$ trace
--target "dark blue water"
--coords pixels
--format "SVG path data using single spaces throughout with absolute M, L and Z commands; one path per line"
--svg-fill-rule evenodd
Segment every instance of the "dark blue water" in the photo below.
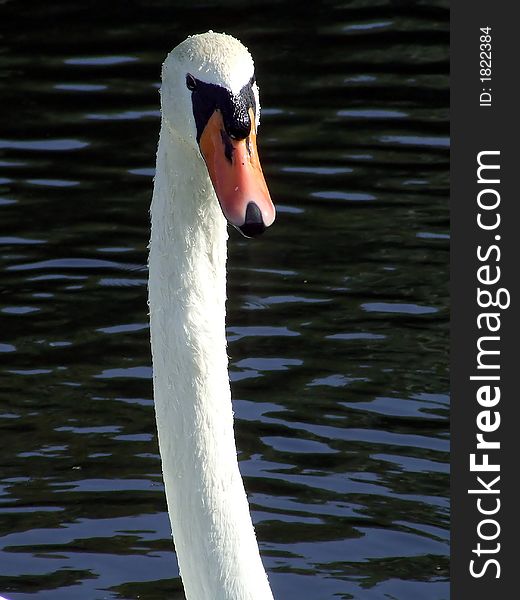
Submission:
M 0 2 L 0 280 L 0 592 L 15 600 L 183 599 L 166 510 L 154 422 L 146 299 L 148 215 L 159 123 L 158 96 L 160 65 L 167 52 L 189 34 L 211 29 L 235 34 L 255 56 L 263 110 L 259 141 L 265 174 L 278 209 L 278 221 L 262 239 L 251 242 L 230 231 L 228 338 L 239 456 L 263 556 L 277 600 L 440 600 L 448 598 L 449 506 L 448 369 L 448 9 L 445 1 L 258 2 L 63 2 Z

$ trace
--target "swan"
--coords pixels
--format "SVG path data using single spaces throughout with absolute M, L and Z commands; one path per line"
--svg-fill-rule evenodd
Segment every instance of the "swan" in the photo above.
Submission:
M 249 238 L 261 234 L 275 219 L 275 212 L 259 162 L 256 144 L 260 107 L 253 60 L 247 49 L 231 35 L 210 32 L 191 36 L 171 51 L 162 67 L 161 124 L 151 210 L 151 236 L 149 258 L 149 303 L 155 411 L 166 496 L 179 568 L 187 600 L 272 600 L 272 593 L 260 555 L 237 459 L 226 349 L 225 325 L 227 221 Z

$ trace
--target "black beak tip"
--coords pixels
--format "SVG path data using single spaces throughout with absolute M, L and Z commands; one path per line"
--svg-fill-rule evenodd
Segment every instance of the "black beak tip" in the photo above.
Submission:
M 252 238 L 260 236 L 266 229 L 261 212 L 257 204 L 251 201 L 247 206 L 245 220 L 244 224 L 238 227 L 240 231 L 245 237 Z

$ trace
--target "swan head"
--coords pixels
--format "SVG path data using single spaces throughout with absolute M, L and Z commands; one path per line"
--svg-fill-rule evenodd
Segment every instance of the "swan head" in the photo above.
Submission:
M 162 72 L 161 103 L 163 122 L 184 142 L 196 148 L 208 171 L 214 190 L 226 219 L 247 237 L 256 237 L 274 222 L 275 210 L 260 165 L 256 143 L 256 134 L 260 119 L 259 93 L 255 78 L 253 60 L 248 50 L 237 39 L 225 34 L 210 32 L 191 36 L 172 50 L 164 62 Z

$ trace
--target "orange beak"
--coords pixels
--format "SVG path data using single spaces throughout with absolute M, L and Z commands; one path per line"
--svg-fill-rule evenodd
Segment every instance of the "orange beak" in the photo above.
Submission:
M 275 220 L 275 212 L 259 161 L 256 143 L 256 124 L 252 109 L 250 109 L 251 131 L 248 137 L 241 140 L 233 139 L 226 133 L 221 112 L 217 109 L 209 119 L 201 135 L 199 145 L 218 199 L 226 219 L 247 237 L 254 237 L 261 234 Z

